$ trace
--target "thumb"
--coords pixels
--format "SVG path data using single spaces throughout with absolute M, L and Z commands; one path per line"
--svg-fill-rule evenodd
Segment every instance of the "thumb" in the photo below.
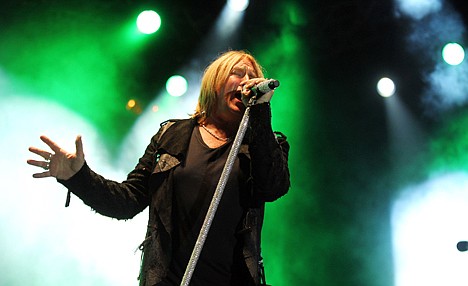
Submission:
M 75 142 L 76 150 L 76 154 L 77 158 L 84 159 L 84 155 L 83 148 L 82 139 L 81 135 L 78 135 L 76 138 Z
M 256 103 L 259 104 L 267 102 L 271 102 L 270 101 L 274 93 L 274 91 L 272 90 L 267 93 L 263 95 L 258 99 Z

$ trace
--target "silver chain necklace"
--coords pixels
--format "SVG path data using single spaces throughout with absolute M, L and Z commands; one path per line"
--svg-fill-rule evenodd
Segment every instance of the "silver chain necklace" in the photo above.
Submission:
M 209 130 L 207 128 L 204 124 L 199 125 L 207 132 L 212 136 L 217 139 L 221 141 L 228 141 L 230 140 L 229 136 L 228 138 L 222 138 L 216 135 Z

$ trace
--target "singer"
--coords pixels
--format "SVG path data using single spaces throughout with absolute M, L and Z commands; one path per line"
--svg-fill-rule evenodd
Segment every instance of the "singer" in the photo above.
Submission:
M 263 221 L 265 203 L 274 201 L 287 193 L 290 185 L 288 162 L 289 145 L 284 134 L 272 131 L 270 102 L 275 88 L 268 89 L 260 96 L 254 91 L 265 79 L 260 65 L 252 55 L 244 51 L 230 51 L 222 54 L 207 67 L 203 76 L 198 102 L 194 113 L 190 118 L 166 121 L 152 138 L 144 153 L 125 181 L 117 182 L 105 178 L 93 171 L 85 161 L 81 135 L 76 138 L 76 152 L 68 153 L 46 136 L 41 136 L 41 140 L 49 146 L 51 150 L 29 147 L 30 151 L 40 156 L 41 160 L 29 159 L 26 163 L 44 169 L 32 176 L 36 178 L 54 177 L 68 189 L 66 206 L 70 201 L 71 192 L 80 198 L 84 203 L 103 215 L 119 219 L 130 219 L 149 206 L 148 227 L 140 248 L 143 252 L 139 281 L 141 286 L 174 286 L 180 284 L 226 160 L 228 154 L 249 100 L 253 96 L 258 97 L 251 103 L 249 126 L 227 182 L 218 208 L 191 280 L 191 285 L 216 286 L 233 286 L 266 285 L 260 249 L 260 237 Z

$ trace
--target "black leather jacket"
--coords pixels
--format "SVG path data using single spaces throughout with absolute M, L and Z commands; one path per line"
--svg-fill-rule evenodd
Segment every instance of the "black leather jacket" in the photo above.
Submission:
M 141 246 L 144 253 L 140 276 L 140 285 L 145 286 L 155 285 L 165 277 L 170 263 L 172 248 L 171 240 L 172 226 L 171 220 L 172 206 L 172 185 L 173 170 L 184 160 L 192 131 L 197 124 L 195 119 L 165 121 L 157 134 L 153 138 L 133 171 L 129 173 L 127 179 L 120 183 L 106 179 L 91 170 L 86 163 L 78 173 L 68 180 L 58 180 L 67 188 L 100 214 L 119 219 L 130 219 L 149 206 L 149 214 L 147 234 Z M 247 267 L 256 285 L 260 285 L 261 275 L 260 238 L 263 221 L 265 202 L 273 201 L 287 193 L 290 185 L 288 163 L 289 145 L 282 134 L 271 132 L 271 114 L 269 103 L 251 106 L 250 117 L 250 126 L 238 155 L 241 168 L 247 168 L 246 173 L 250 174 L 249 183 L 250 203 L 244 214 L 243 227 L 239 232 L 243 238 L 243 251 Z

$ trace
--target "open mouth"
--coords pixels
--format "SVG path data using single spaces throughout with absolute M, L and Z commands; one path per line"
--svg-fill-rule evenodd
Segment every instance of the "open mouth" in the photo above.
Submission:
M 237 90 L 234 94 L 234 97 L 241 101 L 242 101 L 242 94 L 240 90 L 238 92 Z

